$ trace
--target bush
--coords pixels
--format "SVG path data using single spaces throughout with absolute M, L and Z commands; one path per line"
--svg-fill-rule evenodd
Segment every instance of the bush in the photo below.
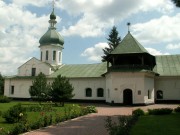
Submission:
M 8 103 L 12 100 L 11 99 L 5 96 L 0 95 L 0 103 Z
M 25 112 L 25 108 L 23 108 L 21 104 L 16 104 L 18 105 L 15 105 L 5 112 L 3 114 L 3 118 L 5 118 L 6 122 L 11 123 L 13 123 L 21 121 L 26 121 L 27 117 L 27 114 Z
M 21 133 L 26 132 L 26 128 L 24 123 L 16 123 L 14 127 L 10 132 L 10 135 L 19 135 Z
M 87 106 L 86 108 L 88 113 L 97 113 L 97 108 L 96 110 L 95 106 Z
M 150 115 L 162 115 L 171 114 L 173 110 L 174 109 L 168 108 L 161 108 L 159 109 L 148 109 L 149 116 Z
M 124 116 L 119 116 L 118 119 L 118 123 L 113 122 L 111 118 L 111 117 L 108 116 L 106 120 L 105 128 L 106 128 L 109 133 L 109 135 L 129 135 L 131 127 L 134 125 L 138 118 L 136 115 L 129 116 L 125 116 L 123 115 Z
M 135 110 L 131 113 L 134 115 L 139 116 L 143 116 L 145 114 L 143 110 L 139 108 Z
M 32 129 L 38 129 L 42 127 L 43 127 L 44 123 L 43 124 L 43 119 L 40 119 L 30 124 L 30 129 L 34 130 Z
M 178 106 L 178 107 L 173 110 L 177 113 L 180 113 L 180 106 Z

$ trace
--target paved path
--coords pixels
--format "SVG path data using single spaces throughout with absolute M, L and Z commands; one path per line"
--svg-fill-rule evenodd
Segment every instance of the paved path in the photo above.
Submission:
M 125 115 L 132 114 L 132 111 L 138 108 L 140 108 L 144 110 L 145 111 L 147 111 L 147 109 L 158 108 L 174 108 L 178 106 L 179 105 L 165 105 L 162 104 L 158 105 L 153 105 L 137 107 L 114 107 L 106 105 L 96 105 L 98 110 L 98 113 L 90 114 L 71 120 L 61 123 L 60 124 L 55 126 L 51 126 L 46 128 L 34 131 L 28 132 L 30 133 L 26 133 L 23 135 L 108 135 L 108 134 L 104 126 L 106 117 L 108 116 L 112 116 L 116 117 L 119 115 Z

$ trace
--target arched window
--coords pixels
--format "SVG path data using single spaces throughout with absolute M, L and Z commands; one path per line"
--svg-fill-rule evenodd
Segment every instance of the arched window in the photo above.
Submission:
M 151 99 L 151 92 L 152 91 L 148 90 L 148 99 Z
M 49 56 L 48 50 L 46 50 L 46 60 L 48 60 L 48 54 Z
M 86 88 L 85 93 L 87 98 L 88 97 L 92 97 L 92 89 L 90 88 Z
M 162 90 L 158 90 L 156 93 L 157 100 L 158 99 L 163 99 L 163 91 Z
M 97 91 L 97 97 L 104 97 L 104 89 L 100 88 L 98 88 Z

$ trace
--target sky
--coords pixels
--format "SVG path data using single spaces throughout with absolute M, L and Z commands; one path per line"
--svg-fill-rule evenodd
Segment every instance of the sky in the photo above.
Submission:
M 102 48 L 107 47 L 107 38 L 113 26 L 116 26 L 122 40 L 128 31 L 127 22 L 131 22 L 130 30 L 131 34 L 153 55 L 167 55 L 180 54 L 180 8 L 175 7 L 173 3 L 169 0 L 55 0 L 55 13 L 57 17 L 57 23 L 56 27 L 58 31 L 64 39 L 63 60 L 63 64 L 88 64 L 101 62 L 101 57 L 103 54 Z M 39 40 L 44 33 L 48 30 L 49 24 L 49 16 L 52 11 L 52 0 L 0 0 L 0 73 L 3 75 L 16 75 L 18 67 L 33 57 L 40 58 Z

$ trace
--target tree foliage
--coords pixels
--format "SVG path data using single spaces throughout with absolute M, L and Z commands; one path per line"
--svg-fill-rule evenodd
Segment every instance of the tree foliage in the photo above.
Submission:
M 69 83 L 69 79 L 67 79 L 67 78 L 60 75 L 58 75 L 56 79 L 55 77 L 55 79 L 51 86 L 51 93 L 50 91 L 52 99 L 52 100 L 56 102 L 60 102 L 62 105 L 63 106 L 64 106 L 64 102 L 69 99 L 71 99 L 74 95 L 72 93 L 73 89 L 74 90 L 73 86 Z
M 3 95 L 4 93 L 4 78 L 0 73 L 0 95 Z
M 119 36 L 119 34 L 116 27 L 114 25 L 110 32 L 107 39 L 109 41 L 107 42 L 109 47 L 105 47 L 103 50 L 104 54 L 104 56 L 102 56 L 102 60 L 103 62 L 106 61 L 107 54 L 108 56 L 111 52 L 111 51 L 115 49 L 119 43 L 120 43 L 121 39 Z
M 172 2 L 177 6 L 175 7 L 180 7 L 180 0 L 172 0 Z
M 29 91 L 30 94 L 33 99 L 34 97 L 34 99 L 39 101 L 40 102 L 48 98 L 49 88 L 50 90 L 50 86 L 51 85 L 47 84 L 47 80 L 45 75 L 41 72 L 38 76 L 37 75 L 35 79 L 32 83 L 32 86 Z

